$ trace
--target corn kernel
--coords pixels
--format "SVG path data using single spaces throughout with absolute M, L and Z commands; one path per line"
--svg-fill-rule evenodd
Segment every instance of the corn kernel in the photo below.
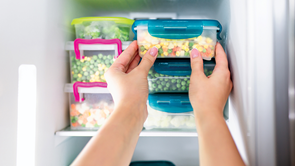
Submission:
M 204 45 L 204 48 L 207 49 L 208 47 L 208 45 Z
M 196 39 L 199 41 L 202 41 L 203 37 L 202 39 L 202 36 L 200 36 Z
M 165 44 L 162 42 L 161 41 L 160 46 L 163 46 Z
M 81 78 L 82 76 L 82 74 L 78 74 L 78 77 Z
M 209 38 L 207 38 L 206 41 L 206 43 L 211 43 L 213 40 Z
M 164 42 L 164 45 L 167 46 L 170 44 L 168 42 Z
M 186 47 L 185 45 L 181 45 L 183 46 L 181 47 L 183 50 L 187 48 Z
M 164 52 L 164 56 L 168 56 L 168 52 Z
M 74 71 L 70 72 L 73 74 L 74 74 Z
M 103 74 L 101 77 L 101 79 L 105 79 Z
M 176 51 L 176 56 L 180 56 L 180 52 L 178 51 Z
M 83 59 L 79 60 L 83 63 L 85 60 Z
M 150 45 L 151 44 L 147 44 L 143 46 L 145 47 L 144 48 L 147 50 L 149 49 Z
M 158 43 L 155 47 L 159 49 L 161 47 Z
M 164 54 L 162 52 L 161 56 L 164 57 Z
M 190 45 L 189 44 L 189 42 L 187 41 L 183 44 L 186 46 Z
M 177 43 L 175 42 L 173 44 L 175 48 L 177 45 Z
M 197 46 L 198 51 L 201 51 L 199 52 L 203 51 L 203 48 L 199 46 L 198 48 Z
M 86 67 L 84 67 L 83 66 L 82 71 L 86 71 Z
M 187 52 L 188 50 L 189 52 L 189 48 L 188 48 L 183 49 Z

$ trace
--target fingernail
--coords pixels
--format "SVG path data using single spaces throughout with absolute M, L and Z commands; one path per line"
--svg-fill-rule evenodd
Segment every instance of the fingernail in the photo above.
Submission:
M 200 56 L 200 52 L 195 48 L 191 51 L 191 54 L 192 58 L 196 58 L 196 57 Z
M 153 56 L 153 57 L 157 55 L 158 51 L 157 47 L 154 47 L 150 49 L 149 54 Z

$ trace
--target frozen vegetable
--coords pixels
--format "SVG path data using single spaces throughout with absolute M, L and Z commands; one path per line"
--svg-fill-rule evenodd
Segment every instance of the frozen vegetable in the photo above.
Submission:
M 139 29 L 137 30 L 138 38 L 139 54 L 142 58 L 147 51 L 147 50 L 155 46 L 156 47 L 158 48 L 158 57 L 189 57 L 192 49 L 195 48 L 200 52 L 204 60 L 211 60 L 212 57 L 214 57 L 215 44 L 215 39 L 210 38 L 213 36 L 206 33 L 204 33 L 198 37 L 186 39 L 166 39 L 154 37 L 150 35 L 147 29 Z
M 75 128 L 97 128 L 104 124 L 106 120 L 110 115 L 113 111 L 114 106 L 112 105 L 114 104 L 108 104 L 110 103 L 103 101 L 99 101 L 101 102 L 91 104 L 86 102 L 80 103 L 75 103 L 71 104 L 70 113 L 71 126 Z
M 121 40 L 122 41 L 127 41 L 129 40 L 129 36 L 130 26 L 126 26 L 118 24 L 112 21 L 93 21 L 89 24 L 91 25 L 79 24 L 77 24 L 76 27 L 76 33 L 78 34 L 77 38 L 90 39 L 100 38 L 105 39 L 112 39 L 117 38 Z
M 83 59 L 76 59 L 76 57 L 72 56 L 71 57 L 71 67 L 72 83 L 77 82 L 75 81 L 84 82 L 106 82 L 105 77 L 104 79 L 104 74 L 109 67 L 111 66 L 114 61 L 114 55 L 107 55 L 99 54 L 97 55 L 89 56 L 85 56 L 85 58 Z
M 148 107 L 148 112 L 149 114 L 147 119 L 145 123 L 144 122 L 144 126 L 146 129 L 159 128 L 195 128 L 195 120 L 192 112 L 186 113 L 173 113 L 175 114 L 170 113 L 162 112 L 154 109 L 149 106 Z
M 173 76 L 161 74 L 157 73 L 153 68 L 149 71 L 148 77 L 149 89 L 150 93 L 163 92 L 187 92 L 189 88 L 190 80 L 190 75 L 184 76 Z M 208 76 L 212 74 L 212 70 L 205 68 L 204 71 L 205 75 Z

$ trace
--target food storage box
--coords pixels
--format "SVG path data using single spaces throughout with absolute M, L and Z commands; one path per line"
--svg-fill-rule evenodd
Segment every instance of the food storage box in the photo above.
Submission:
M 148 117 L 144 124 L 145 129 L 149 130 L 152 129 L 196 129 L 194 116 L 193 109 L 190 103 L 189 99 L 188 94 L 150 94 L 148 98 Z M 228 118 L 228 104 L 227 102 L 223 112 L 224 119 L 227 120 Z
M 71 89 L 66 91 L 69 92 L 70 115 L 71 129 L 97 129 L 103 125 L 106 121 L 113 111 L 114 107 L 114 103 L 111 94 L 107 93 L 92 93 L 95 91 L 89 91 L 89 93 L 80 93 L 79 88 L 101 88 L 99 87 L 105 88 L 105 84 L 97 83 L 88 83 L 76 82 Z M 68 89 L 70 88 L 65 88 Z
M 214 20 L 184 20 L 182 19 L 178 20 L 136 20 L 133 25 L 132 28 L 138 43 L 139 49 L 139 54 L 142 58 L 149 48 L 156 47 L 158 48 L 158 58 L 163 58 L 170 57 L 181 58 L 185 57 L 189 58 L 191 50 L 194 48 L 198 49 L 205 60 L 211 60 L 215 55 L 215 47 L 217 39 L 221 40 L 220 34 L 222 30 L 222 26 L 218 21 Z
M 89 39 L 94 39 L 98 38 L 103 39 L 113 39 L 117 38 L 121 40 L 122 41 L 127 41 L 131 38 L 130 34 L 132 23 L 133 25 L 134 20 L 129 19 L 121 17 L 84 17 L 82 18 L 77 18 L 73 20 L 71 24 L 76 26 L 75 27 L 76 33 L 76 38 Z
M 117 57 L 121 54 L 122 50 L 122 42 L 118 39 L 108 39 L 110 40 L 102 39 L 76 39 L 74 42 L 74 52 L 70 50 L 71 82 L 74 83 L 78 81 L 81 82 L 106 82 L 104 75 L 106 71 L 112 64 Z M 88 50 L 90 49 L 84 50 L 80 48 L 87 48 L 88 45 L 99 45 L 101 46 L 99 50 Z
M 188 59 L 179 59 L 176 61 L 170 59 L 164 58 L 166 59 L 157 59 L 154 64 L 151 68 L 148 75 L 149 91 L 151 93 L 183 93 L 188 92 L 189 88 L 191 71 L 190 60 Z M 204 72 L 206 76 L 207 76 L 211 75 L 214 69 L 215 65 L 215 60 L 210 60 L 212 61 L 204 61 Z

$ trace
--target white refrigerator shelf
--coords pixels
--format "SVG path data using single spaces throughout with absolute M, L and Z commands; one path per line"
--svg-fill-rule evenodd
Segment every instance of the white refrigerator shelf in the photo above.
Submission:
M 197 130 L 185 130 L 177 129 L 179 130 L 171 129 L 172 130 L 165 129 L 159 130 L 161 129 L 145 130 L 143 129 L 141 133 L 140 132 L 140 137 L 197 137 L 198 135 L 196 131 Z M 71 129 L 71 127 L 67 127 L 64 129 L 60 130 L 55 133 L 56 136 L 62 136 L 81 137 L 90 137 L 95 135 L 97 131 L 98 130 L 80 130 L 74 129 L 76 130 Z

